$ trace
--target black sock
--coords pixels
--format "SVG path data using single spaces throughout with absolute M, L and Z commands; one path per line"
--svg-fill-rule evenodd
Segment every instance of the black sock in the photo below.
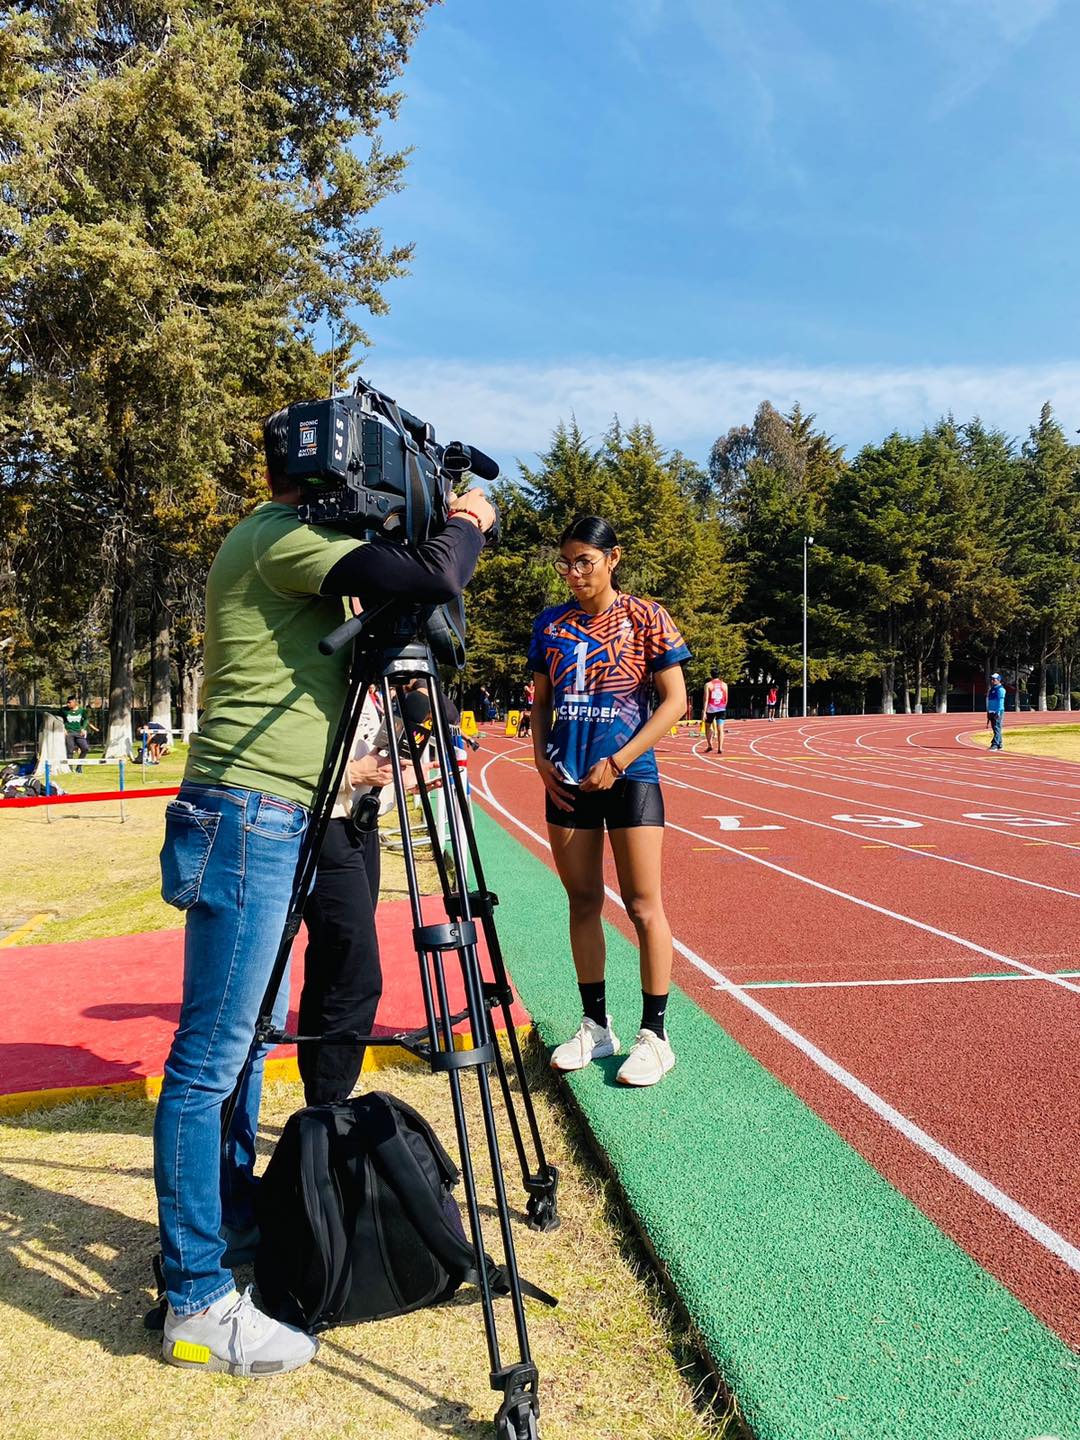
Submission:
M 606 987 L 604 981 L 597 982 L 579 983 L 579 987 L 584 1015 L 599 1026 L 606 1027 L 607 1023 L 606 1000 Z
M 660 1038 L 665 1038 L 664 1018 L 669 994 L 656 995 L 650 994 L 642 990 L 642 1013 L 641 1028 L 650 1030 Z

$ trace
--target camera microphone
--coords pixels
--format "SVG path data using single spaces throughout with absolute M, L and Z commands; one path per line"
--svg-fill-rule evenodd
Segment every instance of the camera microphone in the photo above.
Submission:
M 458 475 L 468 472 L 478 479 L 489 481 L 493 481 L 499 478 L 500 470 L 496 461 L 478 449 L 458 441 L 453 441 L 445 447 L 443 461 L 445 468 Z
M 408 737 L 410 733 L 417 747 L 421 748 L 428 738 L 427 724 L 431 711 L 430 699 L 423 691 L 413 690 L 405 693 L 401 707 L 401 718 L 394 717 L 392 724 L 395 740 L 391 741 L 391 717 L 385 717 L 372 742 L 372 753 L 388 752 L 391 744 L 396 744 L 398 755 L 404 760 L 411 760 L 411 750 Z M 367 832 L 376 829 L 381 807 L 383 786 L 372 786 L 354 799 L 351 811 L 352 823 L 357 830 Z

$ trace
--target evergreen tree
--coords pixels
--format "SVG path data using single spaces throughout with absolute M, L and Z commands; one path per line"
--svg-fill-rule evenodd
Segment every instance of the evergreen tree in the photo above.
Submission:
M 1031 646 L 1029 655 L 1036 668 L 1038 710 L 1048 709 L 1048 673 L 1051 660 L 1060 652 L 1063 641 L 1077 626 L 1080 603 L 1080 451 L 1069 445 L 1049 405 L 1045 404 L 1025 443 L 1013 498 L 1016 542 L 1012 558 L 1014 576 L 1019 589 L 1019 607 L 1026 621 Z
M 843 468 L 842 452 L 830 438 L 813 430 L 813 416 L 804 415 L 798 407 L 787 418 L 763 401 L 751 427 L 736 427 L 715 442 L 709 460 L 716 505 L 732 533 L 731 553 L 743 577 L 743 597 L 736 617 L 746 627 L 749 671 L 754 679 L 777 679 L 784 685 L 785 701 L 793 679 L 802 675 L 803 539 L 822 530 L 828 496 Z M 833 658 L 818 643 L 818 622 L 828 626 L 831 617 L 821 612 L 823 597 L 816 588 L 809 614 L 815 639 L 810 664 L 810 680 L 824 680 L 834 673 Z M 814 553 L 815 572 L 828 556 Z
M 333 320 L 344 359 L 364 336 L 348 315 L 357 305 L 380 311 L 382 284 L 402 271 L 408 251 L 385 246 L 366 215 L 401 180 L 406 156 L 381 151 L 377 129 L 398 103 L 391 89 L 429 0 L 386 0 L 365 8 L 313 0 L 156 0 L 155 4 L 32 0 L 5 11 L 0 37 L 0 465 L 5 516 L 16 515 L 24 553 L 47 553 L 53 516 L 65 520 L 59 578 L 37 574 L 27 613 L 39 627 L 44 606 L 96 560 L 99 582 L 111 595 L 110 745 L 129 743 L 137 597 L 152 554 L 198 569 L 259 486 L 259 419 L 279 404 L 328 388 L 328 365 L 312 340 L 318 323 Z

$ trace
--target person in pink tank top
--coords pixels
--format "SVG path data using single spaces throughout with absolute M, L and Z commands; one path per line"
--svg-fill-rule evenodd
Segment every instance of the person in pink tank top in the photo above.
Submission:
M 715 737 L 717 754 L 723 755 L 724 729 L 728 699 L 728 687 L 717 671 L 713 672 L 705 687 L 703 704 L 704 726 L 707 741 L 706 750 L 711 751 Z

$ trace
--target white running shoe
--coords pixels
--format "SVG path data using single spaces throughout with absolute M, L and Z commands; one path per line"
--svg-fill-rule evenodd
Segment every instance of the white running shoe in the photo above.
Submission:
M 637 1034 L 626 1060 L 617 1072 L 617 1079 L 621 1084 L 633 1086 L 650 1086 L 660 1081 L 675 1065 L 676 1059 L 668 1038 L 660 1038 L 651 1029 L 643 1028 Z
M 296 1369 L 310 1361 L 318 1351 L 318 1342 L 300 1330 L 277 1321 L 256 1308 L 249 1286 L 242 1295 L 234 1290 L 214 1303 L 204 1312 L 189 1316 L 177 1316 L 170 1305 L 166 1316 L 162 1348 L 165 1361 L 179 1367 L 226 1373 L 236 1376 L 263 1377 Z
M 593 1060 L 608 1057 L 617 1053 L 621 1044 L 613 1030 L 609 1014 L 606 1026 L 600 1026 L 587 1017 L 583 1017 L 582 1025 L 572 1038 L 554 1048 L 550 1062 L 552 1068 L 565 1072 L 576 1071 L 584 1068 Z

